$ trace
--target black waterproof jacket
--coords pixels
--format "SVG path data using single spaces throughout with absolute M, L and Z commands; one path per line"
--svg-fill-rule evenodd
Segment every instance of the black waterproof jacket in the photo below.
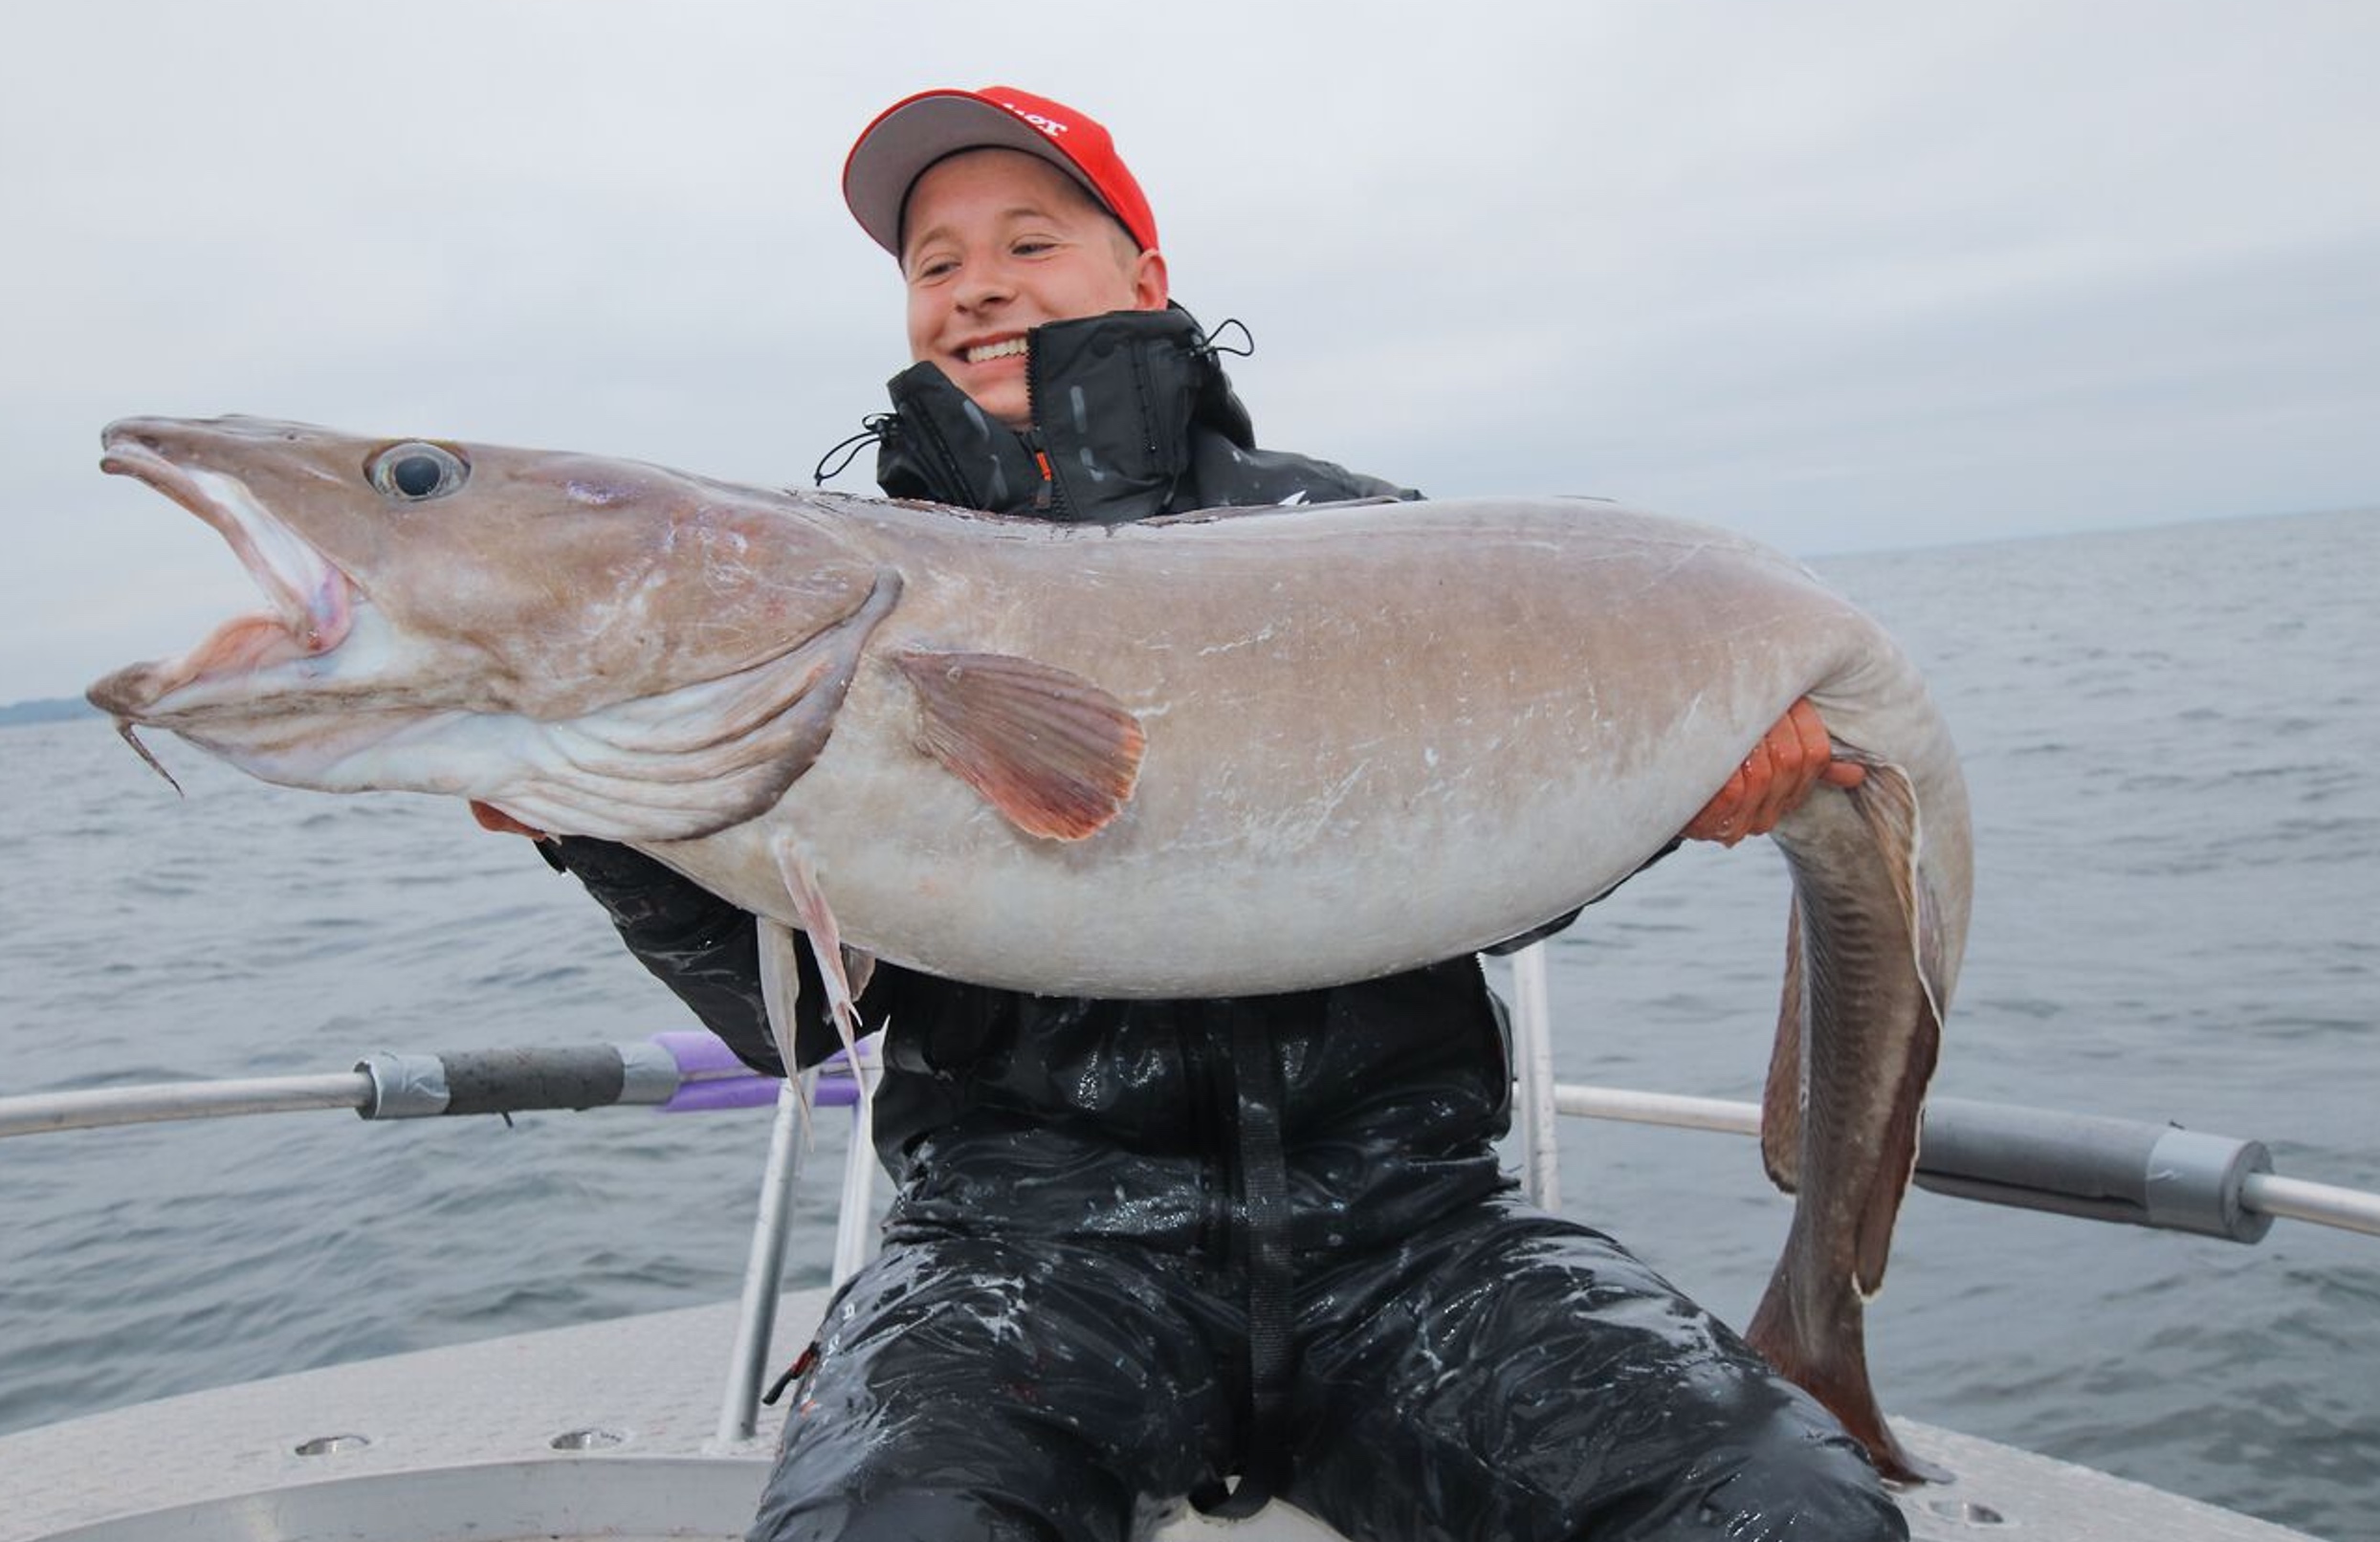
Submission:
M 1168 1249 L 1232 1249 L 1250 1203 L 1242 1168 L 1247 1120 L 1276 1123 L 1292 1250 L 1377 1245 L 1507 1185 L 1491 1144 L 1508 1127 L 1510 1032 L 1472 956 L 1407 973 L 1337 988 L 1230 1001 L 1110 1001 L 1051 998 L 962 984 L 880 964 L 859 1002 L 870 1026 L 890 1022 L 875 1109 L 875 1141 L 898 1189 L 888 1230 L 996 1228 L 1001 1234 L 1128 1238 Z M 891 381 L 893 415 L 870 423 L 880 436 L 878 479 L 888 494 L 1060 520 L 1112 523 L 1212 507 L 1419 495 L 1320 460 L 1255 449 L 1248 419 L 1195 321 L 1176 308 L 1052 324 L 1032 333 L 1029 373 L 1035 430 L 1022 434 L 990 421 L 931 363 L 919 363 Z M 547 848 L 606 904 L 630 949 L 752 1066 L 780 1069 L 760 1003 L 753 919 L 628 848 L 569 837 Z M 808 1064 L 834 1046 L 806 955 L 797 1053 Z

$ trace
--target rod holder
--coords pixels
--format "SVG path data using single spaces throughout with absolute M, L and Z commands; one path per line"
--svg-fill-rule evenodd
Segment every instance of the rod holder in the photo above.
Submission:
M 2272 1172 L 2270 1155 L 2263 1143 L 2156 1124 L 1955 1099 L 1935 1099 L 1926 1107 L 1915 1179 L 1920 1186 L 1945 1195 L 2055 1213 L 2186 1232 L 2253 1245 L 2266 1235 L 2274 1218 L 2242 1202 L 2249 1175 Z

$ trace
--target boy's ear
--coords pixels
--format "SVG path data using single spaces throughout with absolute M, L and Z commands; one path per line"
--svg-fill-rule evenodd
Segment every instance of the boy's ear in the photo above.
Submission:
M 1160 252 L 1151 250 L 1138 253 L 1135 260 L 1134 288 L 1135 309 L 1159 310 L 1165 308 L 1170 297 L 1169 282 L 1165 259 Z

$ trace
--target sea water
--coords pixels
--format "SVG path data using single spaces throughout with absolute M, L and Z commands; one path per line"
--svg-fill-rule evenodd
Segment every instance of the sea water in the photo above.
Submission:
M 2283 1174 L 2380 1190 L 2380 513 L 2264 518 L 1828 559 L 1813 565 L 1888 624 L 1922 665 L 1958 738 L 1974 797 L 1978 882 L 1973 929 L 1935 1090 L 1950 1095 L 2156 1120 L 2266 1141 Z M 0 1432 L 156 1397 L 336 1361 L 729 1297 L 738 1289 L 768 1127 L 765 1112 L 687 1117 L 624 1111 L 372 1124 L 334 1112 L 0 1141 Z M 157 746 L 187 792 L 179 798 L 94 720 L 0 730 L 0 1093 L 342 1070 L 368 1051 L 632 1041 L 687 1021 L 625 952 L 592 903 L 517 839 L 481 833 L 457 803 L 397 795 L 333 798 L 265 787 L 167 739 Z M 2380 1241 L 2282 1222 L 2256 1247 L 1950 1201 L 1920 1192 L 1906 1206 L 1885 1292 L 1870 1311 L 1871 1361 L 1885 1409 L 2087 1464 L 2345 1541 L 2380 1532 Z M 1774 1018 L 1786 903 L 1782 862 L 1758 844 L 1686 849 L 1632 881 L 1550 947 L 1559 1075 L 1571 1081 L 1756 1100 Z M 1566 1208 L 1622 1238 L 1731 1321 L 1750 1315 L 1788 1217 L 1747 1140 L 1566 1120 L 1561 1136 Z M 829 1120 L 798 1203 L 791 1283 L 825 1281 L 842 1129 Z

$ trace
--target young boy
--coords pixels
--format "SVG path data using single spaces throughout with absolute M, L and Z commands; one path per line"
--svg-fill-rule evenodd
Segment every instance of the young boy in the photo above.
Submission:
M 875 1139 L 897 1186 L 881 1254 L 842 1291 L 805 1355 L 754 1537 L 1129 1537 L 1184 1499 L 1229 1515 L 1282 1496 L 1355 1537 L 1905 1538 L 1906 1527 L 1854 1443 L 1728 1331 L 1603 1236 L 1519 1201 L 1492 1149 L 1509 1119 L 1509 1033 L 1474 957 L 1386 979 L 1273 998 L 1178 1002 L 1062 1000 L 981 988 L 880 964 L 859 1002 L 870 1024 L 888 1023 Z M 845 195 L 861 226 L 902 263 L 913 366 L 892 380 L 877 474 L 887 493 L 1055 520 L 1119 522 L 1187 509 L 1412 494 L 1325 461 L 1263 450 L 1201 331 L 1173 305 L 1151 208 L 1099 124 L 1056 101 L 993 88 L 925 93 L 892 106 L 864 132 L 846 165 Z M 570 837 L 546 846 L 607 905 L 630 947 L 751 1064 L 781 1069 L 760 1003 L 752 919 L 626 848 Z M 1823 727 L 1799 705 L 1686 833 L 1730 841 L 1765 830 L 1830 770 Z M 804 1062 L 834 1042 L 815 1014 L 797 1034 Z

